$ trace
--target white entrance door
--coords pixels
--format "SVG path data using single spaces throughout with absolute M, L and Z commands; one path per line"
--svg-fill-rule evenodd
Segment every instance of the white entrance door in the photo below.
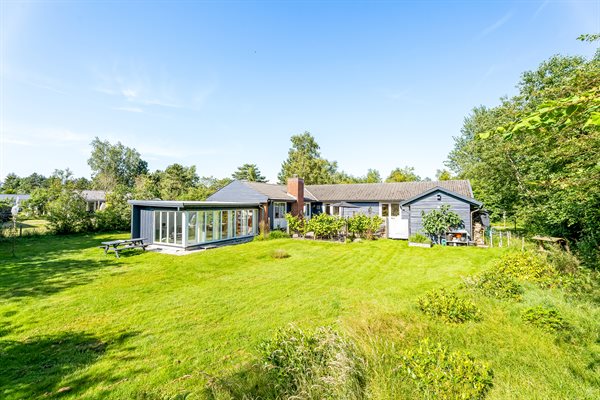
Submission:
M 403 217 L 402 209 L 398 203 L 380 203 L 380 215 L 385 219 L 387 236 L 388 238 L 399 239 L 408 239 L 408 219 Z
M 395 239 L 408 239 L 408 219 L 402 219 L 401 216 L 397 216 L 393 217 L 388 217 L 388 237 Z

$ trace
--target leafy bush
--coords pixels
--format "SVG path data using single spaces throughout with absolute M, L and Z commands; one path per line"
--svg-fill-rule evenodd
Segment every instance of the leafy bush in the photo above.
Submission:
M 271 258 L 280 259 L 289 258 L 290 256 L 290 254 L 286 251 L 282 249 L 277 249 L 275 250 L 274 250 L 271 256 L 273 257 Z
M 469 355 L 457 351 L 451 352 L 440 344 L 431 345 L 428 340 L 423 340 L 417 349 L 407 351 L 401 358 L 399 372 L 404 378 L 414 381 L 417 390 L 422 394 L 421 398 L 442 399 L 483 399 L 493 385 L 493 372 L 486 363 L 479 362 Z
M 418 299 L 418 305 L 421 311 L 430 316 L 440 318 L 446 322 L 455 323 L 461 323 L 472 320 L 476 321 L 480 319 L 480 311 L 472 301 L 458 296 L 454 291 L 450 292 L 443 289 L 433 290 L 427 293 Z
M 285 216 L 288 226 L 289 230 L 293 233 L 298 234 L 302 236 L 304 236 L 305 232 L 306 222 L 304 218 L 301 218 L 297 216 L 292 215 L 291 213 L 287 213 Z
M 107 193 L 106 203 L 104 205 L 104 209 L 100 210 L 95 213 L 95 228 L 99 231 L 124 231 L 130 229 L 131 219 L 131 208 L 127 202 L 128 198 L 128 189 L 123 186 L 118 186 L 111 192 Z
M 546 308 L 542 306 L 535 307 L 526 309 L 522 314 L 522 319 L 526 322 L 548 332 L 552 333 L 569 330 L 570 326 L 554 308 Z
M 347 226 L 348 232 L 355 236 L 368 239 L 372 239 L 374 235 L 383 223 L 384 222 L 382 218 L 378 216 L 369 216 L 362 214 L 357 214 L 347 219 Z
M 48 214 L 49 229 L 55 233 L 62 234 L 80 232 L 91 229 L 91 221 L 89 213 L 87 211 L 87 204 L 84 198 L 74 190 L 64 189 L 55 200 L 51 201 L 47 206 Z
M 559 278 L 555 269 L 540 257 L 532 253 L 512 253 L 504 256 L 496 263 L 495 268 L 497 272 L 511 278 L 535 283 L 543 287 L 554 286 L 559 283 Z
M 441 241 L 441 237 L 452 229 L 459 228 L 465 225 L 460 216 L 455 212 L 450 210 L 450 205 L 443 205 L 438 209 L 432 210 L 426 213 L 423 211 L 421 212 L 423 229 L 426 233 L 436 236 L 439 244 Z
M 464 279 L 464 285 L 469 288 L 477 290 L 488 296 L 500 299 L 508 299 L 518 301 L 522 301 L 523 288 L 512 278 L 496 270 L 488 270 L 476 275 L 471 276 Z
M 289 238 L 289 235 L 285 232 L 278 230 L 274 230 L 270 232 L 268 238 L 270 239 L 268 240 L 280 239 Z
M 274 386 L 279 398 L 287 398 L 291 395 L 295 398 L 322 399 L 355 399 L 362 398 L 365 385 L 365 362 L 358 354 L 356 348 L 353 343 L 328 327 L 321 327 L 312 332 L 305 332 L 295 327 L 292 326 L 278 330 L 272 339 L 264 342 L 260 345 L 261 364 L 268 375 L 270 384 Z
M 414 234 L 409 237 L 409 242 L 416 243 L 423 243 L 430 244 L 432 243 L 431 239 L 424 235 L 417 233 L 418 234 Z
M 306 222 L 305 232 L 313 232 L 316 238 L 331 238 L 339 234 L 342 230 L 345 224 L 345 220 L 339 217 L 335 216 L 331 216 L 323 213 L 314 216 Z

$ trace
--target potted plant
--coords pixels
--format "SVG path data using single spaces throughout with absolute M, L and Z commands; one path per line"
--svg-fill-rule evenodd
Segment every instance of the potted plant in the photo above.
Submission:
M 408 243 L 409 247 L 420 247 L 429 248 L 433 245 L 431 239 L 424 235 L 420 234 L 416 233 L 418 234 L 414 234 L 409 237 L 409 241 Z

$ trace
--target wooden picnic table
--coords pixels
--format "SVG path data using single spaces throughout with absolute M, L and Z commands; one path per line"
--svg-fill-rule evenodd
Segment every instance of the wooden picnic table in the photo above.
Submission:
M 100 248 L 103 248 L 106 254 L 110 251 L 114 252 L 117 258 L 119 258 L 119 252 L 123 250 L 137 248 L 141 248 L 144 252 L 148 245 L 143 242 L 148 239 L 142 238 L 131 238 L 133 239 L 122 240 L 118 240 L 103 242 L 101 242 L 101 246 L 97 246 Z

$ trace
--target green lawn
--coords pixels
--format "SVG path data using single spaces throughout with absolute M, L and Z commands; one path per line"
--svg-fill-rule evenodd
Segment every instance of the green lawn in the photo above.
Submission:
M 190 398 L 203 398 L 207 380 L 214 376 L 223 377 L 242 371 L 253 358 L 258 344 L 289 323 L 308 328 L 329 324 L 356 339 L 369 358 L 368 398 L 403 398 L 403 384 L 395 376 L 388 355 L 427 337 L 490 363 L 494 373 L 494 386 L 487 398 L 494 399 L 600 398 L 600 310 L 591 304 L 568 302 L 560 290 L 543 290 L 528 286 L 523 304 L 473 297 L 483 312 L 483 321 L 451 326 L 423 316 L 416 306 L 416 298 L 431 288 L 457 286 L 463 276 L 479 271 L 502 253 L 503 249 L 452 248 L 408 248 L 406 243 L 389 240 L 344 244 L 284 239 L 231 246 L 185 256 L 127 252 L 118 260 L 95 247 L 100 241 L 125 235 L 79 235 L 62 237 L 45 236 L 18 240 L 15 259 L 10 256 L 10 244 L 0 241 L 0 398 L 34 398 L 42 396 L 72 398 L 174 398 L 188 393 Z M 576 329 L 575 339 L 566 343 L 521 322 L 521 309 L 539 304 L 554 305 Z M 275 249 L 285 249 L 292 257 L 277 260 L 270 256 Z

